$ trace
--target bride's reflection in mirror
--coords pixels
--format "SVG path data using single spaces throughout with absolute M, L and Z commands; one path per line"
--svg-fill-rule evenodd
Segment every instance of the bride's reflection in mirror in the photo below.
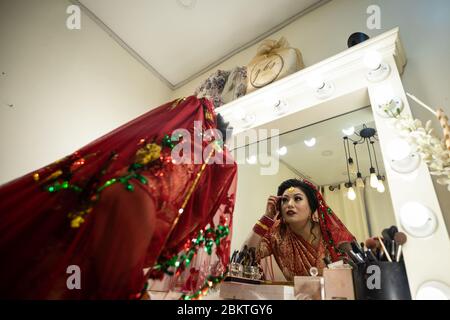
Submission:
M 245 161 L 239 158 L 243 156 L 242 149 L 238 151 L 239 175 L 238 190 L 246 190 L 246 192 L 238 192 L 234 217 L 232 249 L 255 248 L 256 254 L 256 261 L 260 263 L 266 280 L 293 281 L 294 276 L 309 276 L 316 267 L 320 275 L 327 264 L 341 260 L 353 263 L 352 259 L 348 259 L 348 255 L 358 255 L 358 251 L 363 252 L 365 239 L 381 235 L 383 229 L 395 224 L 395 220 L 371 108 L 367 107 L 362 109 L 283 134 L 275 138 L 279 142 L 277 148 L 267 140 L 258 142 L 256 147 L 245 146 Z M 264 152 L 267 148 L 272 157 L 279 160 L 277 174 L 267 175 L 261 174 L 264 164 L 256 160 L 261 156 L 252 149 Z

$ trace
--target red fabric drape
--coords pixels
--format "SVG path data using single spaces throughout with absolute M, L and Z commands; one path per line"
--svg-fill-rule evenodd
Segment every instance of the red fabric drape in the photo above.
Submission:
M 208 145 L 208 141 L 194 142 L 194 121 L 201 121 L 202 129 L 215 128 L 216 122 L 212 105 L 208 100 L 189 97 L 182 101 L 170 102 L 152 110 L 91 143 L 65 158 L 0 187 L 0 298 L 39 299 L 130 299 L 141 291 L 146 281 L 143 269 L 154 266 L 158 258 L 179 252 L 190 238 L 208 224 L 218 225 L 220 218 L 225 219 L 231 230 L 237 167 L 233 161 L 228 164 L 175 164 L 170 161 L 171 148 L 163 147 L 160 158 L 152 162 L 138 172 L 146 179 L 147 183 L 140 182 L 135 178 L 129 180 L 133 190 L 127 190 L 125 184 L 117 182 L 97 193 L 95 191 L 112 179 L 126 176 L 130 167 L 135 161 L 137 151 L 149 142 L 161 145 L 166 134 L 170 136 L 175 129 L 184 128 L 191 133 L 190 146 L 198 150 Z M 222 271 L 228 262 L 229 252 L 229 236 L 220 242 L 213 254 Z M 67 268 L 72 265 L 79 266 L 81 273 L 81 289 L 68 290 L 66 281 L 72 275 L 67 273 Z M 88 207 L 92 208 L 79 228 L 72 228 L 67 214 Z M 51 193 L 44 188 L 57 181 L 65 182 L 82 188 L 81 193 L 70 188 Z M 223 150 L 224 159 L 231 157 L 227 150 Z M 183 214 L 178 214 L 184 203 Z

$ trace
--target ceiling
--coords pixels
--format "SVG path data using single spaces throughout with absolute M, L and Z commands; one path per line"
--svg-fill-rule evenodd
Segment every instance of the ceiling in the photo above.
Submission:
M 208 0 L 70 0 L 76 4 L 114 39 L 140 62 L 172 89 L 176 89 L 224 61 L 238 52 L 262 40 L 304 14 L 329 1 L 323 0 Z
M 348 181 L 345 160 L 345 153 L 342 139 L 344 135 L 342 130 L 353 126 L 358 133 L 364 123 L 368 127 L 376 129 L 371 108 L 367 107 L 362 109 L 305 127 L 280 136 L 279 145 L 287 147 L 287 154 L 280 157 L 281 161 L 289 167 L 293 171 L 312 181 L 318 185 L 333 185 Z M 360 167 L 363 177 L 369 176 L 369 171 L 370 163 L 366 145 L 357 145 L 358 158 Z M 381 175 L 385 174 L 379 143 L 375 143 L 375 147 L 378 165 Z M 307 147 L 303 141 L 316 137 L 316 144 L 312 147 Z M 350 142 L 352 157 L 355 161 L 353 145 Z M 357 139 L 357 135 L 352 135 L 351 138 Z M 374 168 L 376 162 L 372 159 Z

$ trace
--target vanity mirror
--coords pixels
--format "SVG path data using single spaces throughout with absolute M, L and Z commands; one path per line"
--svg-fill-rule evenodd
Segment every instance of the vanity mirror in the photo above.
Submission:
M 228 143 L 235 154 L 239 169 L 238 190 L 234 218 L 232 248 L 238 249 L 259 217 L 264 214 L 268 195 L 276 193 L 277 186 L 285 179 L 304 176 L 323 189 L 329 205 L 355 235 L 358 241 L 364 241 L 367 235 L 377 235 L 385 228 L 395 224 L 409 239 L 402 247 L 412 298 L 416 298 L 420 285 L 436 279 L 446 284 L 450 284 L 450 243 L 447 230 L 427 166 L 413 150 L 400 159 L 398 153 L 392 154 L 392 142 L 402 138 L 389 117 L 379 111 L 391 101 L 394 107 L 400 105 L 399 111 L 403 114 L 411 114 L 401 78 L 406 59 L 397 28 L 359 44 L 339 54 L 287 77 L 217 109 L 234 129 L 233 137 Z M 379 190 L 370 187 L 370 178 L 364 182 L 365 188 L 353 187 L 354 194 L 349 190 L 348 180 L 354 184 L 358 175 L 347 174 L 343 135 L 351 136 L 348 130 L 352 127 L 359 135 L 364 126 L 376 130 L 378 140 L 373 145 L 369 144 L 369 150 L 375 151 L 377 167 L 373 156 L 369 157 L 368 151 L 357 151 L 361 178 L 374 173 L 373 186 L 380 175 L 384 187 L 377 185 Z M 367 54 L 378 51 L 379 63 L 389 69 L 389 73 L 378 79 L 368 79 Z M 318 97 L 316 90 L 307 84 L 319 76 L 322 83 L 331 83 L 334 89 L 328 97 Z M 417 208 L 426 208 L 426 212 L 432 212 L 432 225 L 423 232 L 416 230 L 417 225 L 411 217 L 421 217 L 425 211 Z M 283 101 L 283 113 L 276 112 L 278 101 Z M 363 198 L 365 210 L 356 209 Z M 372 201 L 366 189 L 378 200 Z M 352 142 L 350 141 L 348 150 L 352 151 Z M 411 201 L 421 206 L 410 206 Z M 357 161 L 352 152 L 352 161 Z

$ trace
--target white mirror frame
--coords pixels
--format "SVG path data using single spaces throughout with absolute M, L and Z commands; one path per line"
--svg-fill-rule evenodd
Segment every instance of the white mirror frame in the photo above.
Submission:
M 422 161 L 415 171 L 416 175 L 413 181 L 404 178 L 402 173 L 396 172 L 391 168 L 387 154 L 387 142 L 398 137 L 396 130 L 384 116 L 380 115 L 377 109 L 379 105 L 393 98 L 401 99 L 404 114 L 412 114 L 407 100 L 400 76 L 406 63 L 406 57 L 399 36 L 399 29 L 395 28 L 376 37 L 368 40 L 325 60 L 271 84 L 217 109 L 234 128 L 233 139 L 228 145 L 231 149 L 244 146 L 239 143 L 249 130 L 279 128 L 279 134 L 321 121 L 371 105 L 377 129 L 397 225 L 401 231 L 400 214 L 402 205 L 413 200 L 421 203 L 435 213 L 437 228 L 428 238 L 417 238 L 409 236 L 403 252 L 411 292 L 416 292 L 421 284 L 436 278 L 445 283 L 450 283 L 450 241 L 428 168 Z M 364 54 L 368 50 L 376 50 L 382 55 L 384 63 L 388 64 L 391 70 L 387 78 L 378 82 L 371 82 L 366 77 L 367 69 L 363 62 Z M 314 92 L 308 85 L 307 80 L 311 75 L 321 73 L 325 78 L 334 83 L 335 90 L 332 96 L 324 100 L 318 99 Z M 275 115 L 272 108 L 265 108 L 264 97 L 271 96 L 283 98 L 289 104 L 289 110 L 285 114 Z M 245 128 L 233 120 L 233 111 L 239 108 L 257 116 L 251 126 Z

